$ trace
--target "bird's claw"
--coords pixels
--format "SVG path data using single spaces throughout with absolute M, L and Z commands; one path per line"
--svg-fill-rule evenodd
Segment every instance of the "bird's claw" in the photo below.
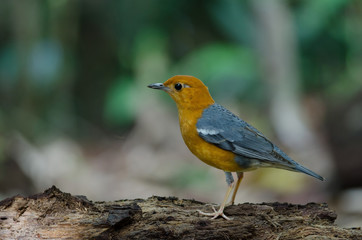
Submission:
M 232 220 L 232 219 L 228 217 L 223 213 L 223 209 L 221 209 L 221 208 L 217 211 L 214 206 L 211 206 L 214 212 L 212 213 L 207 213 L 200 211 L 202 210 L 196 210 L 200 213 L 199 214 L 207 216 L 212 216 L 211 220 L 212 219 L 215 219 L 220 216 L 227 220 Z

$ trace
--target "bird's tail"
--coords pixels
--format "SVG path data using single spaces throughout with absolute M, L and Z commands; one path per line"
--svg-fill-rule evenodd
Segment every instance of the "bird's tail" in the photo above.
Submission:
M 299 164 L 298 164 L 296 165 L 295 165 L 293 170 L 304 173 L 311 176 L 316 178 L 322 181 L 326 180 L 323 177 L 308 169 Z
M 321 176 L 303 166 L 293 160 L 288 156 L 281 150 L 278 147 L 274 146 L 274 150 L 280 157 L 276 159 L 276 162 L 280 164 L 276 164 L 277 166 L 274 165 L 273 167 L 275 167 L 293 171 L 305 173 L 306 174 L 316 178 L 322 181 L 326 180 Z M 281 157 L 283 160 L 282 162 L 280 159 Z

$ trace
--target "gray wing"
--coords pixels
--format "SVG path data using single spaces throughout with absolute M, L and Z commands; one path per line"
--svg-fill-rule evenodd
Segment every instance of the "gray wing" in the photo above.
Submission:
M 214 144 L 222 149 L 230 151 L 240 156 L 251 159 L 257 159 L 265 166 L 271 166 L 290 170 L 303 172 L 319 179 L 323 178 L 294 161 L 256 129 L 238 117 L 222 106 L 217 104 L 213 104 L 204 111 L 196 126 L 199 136 L 208 142 Z

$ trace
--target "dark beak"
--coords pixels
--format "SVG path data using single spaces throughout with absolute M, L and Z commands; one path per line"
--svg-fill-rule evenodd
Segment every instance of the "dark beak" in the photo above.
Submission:
M 148 85 L 149 88 L 162 90 L 167 91 L 171 90 L 170 89 L 162 84 L 163 83 L 156 83 Z

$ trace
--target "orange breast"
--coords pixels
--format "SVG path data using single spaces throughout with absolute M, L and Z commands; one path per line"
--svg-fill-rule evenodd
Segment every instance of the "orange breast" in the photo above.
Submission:
M 179 116 L 181 133 L 185 143 L 191 152 L 201 160 L 207 164 L 214 167 L 225 171 L 232 172 L 243 171 L 243 169 L 235 162 L 234 157 L 235 157 L 234 153 L 222 149 L 218 147 L 213 144 L 207 142 L 200 137 L 197 132 L 196 127 L 197 120 L 201 117 L 203 111 L 193 111 L 181 110 L 181 112 L 179 108 Z

